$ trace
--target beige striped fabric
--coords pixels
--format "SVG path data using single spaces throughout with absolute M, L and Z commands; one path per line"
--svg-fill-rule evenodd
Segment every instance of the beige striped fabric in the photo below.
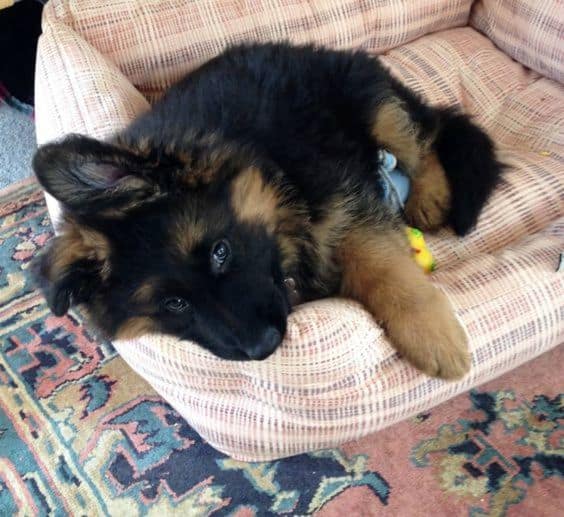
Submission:
M 564 83 L 564 2 L 560 0 L 477 0 L 473 6 L 470 24 L 490 38 L 501 49 L 515 59 L 536 71 L 548 77 Z
M 281 348 L 266 361 L 241 363 L 220 360 L 191 343 L 157 335 L 130 342 L 115 342 L 123 358 L 186 418 L 212 445 L 232 456 L 243 460 L 267 460 L 334 445 L 365 435 L 431 407 L 467 389 L 506 372 L 564 341 L 564 273 L 555 272 L 564 243 L 564 87 L 518 64 L 495 47 L 492 42 L 469 27 L 445 30 L 405 43 L 423 33 L 465 22 L 470 3 L 444 1 L 314 2 L 304 0 L 171 2 L 134 2 L 113 0 L 110 4 L 53 0 L 46 7 L 37 71 L 37 126 L 40 143 L 73 131 L 104 137 L 126 124 L 179 75 L 223 48 L 227 43 L 247 38 L 313 40 L 336 46 L 360 46 L 379 52 L 401 43 L 382 57 L 393 73 L 432 102 L 461 106 L 491 133 L 509 167 L 504 182 L 486 208 L 476 231 L 463 240 L 446 231 L 427 238 L 439 265 L 432 279 L 448 296 L 470 338 L 473 361 L 472 372 L 460 382 L 448 383 L 421 375 L 398 357 L 377 325 L 361 307 L 349 301 L 332 299 L 300 306 L 291 317 L 287 336 Z M 178 20 L 189 11 L 191 20 Z
M 340 48 L 359 47 L 380 51 L 395 47 L 425 34 L 443 29 L 467 24 L 472 0 L 181 0 L 114 0 L 102 2 L 98 0 L 54 0 L 45 6 L 45 25 L 66 25 L 110 60 L 148 98 L 154 97 L 189 70 L 219 53 L 228 45 L 251 41 L 269 41 L 290 40 L 296 43 L 316 42 Z

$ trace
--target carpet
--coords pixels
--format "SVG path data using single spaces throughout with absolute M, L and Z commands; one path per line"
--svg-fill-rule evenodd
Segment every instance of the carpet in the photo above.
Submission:
M 8 92 L 0 82 L 0 188 L 6 187 L 10 184 L 28 177 L 32 175 L 31 162 L 36 146 L 35 128 L 32 115 L 33 109 L 30 105 L 20 102 Z
M 562 374 L 564 350 L 561 346 L 518 369 L 415 418 L 343 447 L 265 463 L 246 463 L 230 459 L 207 445 L 176 412 L 122 361 L 108 341 L 99 340 L 83 325 L 81 314 L 75 311 L 60 319 L 53 316 L 27 276 L 28 264 L 53 235 L 42 194 L 35 183 L 29 180 L 0 192 L 0 515 L 216 515 L 245 516 L 317 514 L 321 516 L 364 515 L 418 516 L 422 515 L 521 515 L 552 516 L 561 513 L 564 505 L 564 402 Z

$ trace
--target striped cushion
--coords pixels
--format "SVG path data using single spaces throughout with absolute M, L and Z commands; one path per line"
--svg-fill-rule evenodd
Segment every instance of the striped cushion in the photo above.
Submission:
M 376 430 L 414 414 L 507 371 L 564 341 L 564 275 L 555 272 L 560 252 L 564 249 L 564 159 L 563 152 L 564 88 L 512 61 L 472 28 L 458 28 L 429 35 L 388 52 L 384 58 L 392 72 L 431 101 L 461 106 L 489 131 L 503 149 L 504 160 L 511 165 L 505 181 L 484 212 L 477 230 L 461 241 L 445 231 L 428 239 L 440 267 L 432 280 L 447 294 L 471 339 L 473 369 L 467 378 L 452 384 L 423 376 L 397 357 L 378 326 L 362 308 L 348 300 L 326 300 L 300 306 L 291 317 L 284 346 L 264 362 L 241 363 L 222 361 L 193 344 L 158 335 L 129 342 L 115 342 L 124 359 L 153 385 L 213 446 L 237 458 L 249 460 L 271 459 L 338 444 Z M 72 12 L 68 2 L 52 0 L 48 7 L 39 51 L 37 101 L 38 138 L 43 142 L 73 130 L 104 138 L 149 107 L 143 93 L 151 98 L 183 72 L 245 33 L 263 40 L 274 35 L 303 41 L 307 36 L 336 46 L 359 45 L 378 51 L 388 47 L 371 28 L 377 20 L 404 20 L 407 2 L 389 0 L 385 7 L 368 9 L 365 2 L 320 2 L 322 15 L 305 20 L 313 2 L 256 2 L 256 13 L 268 8 L 271 18 L 245 13 L 238 2 L 204 2 L 182 3 L 182 8 L 195 10 L 189 23 L 170 13 L 170 3 L 133 4 L 115 0 L 115 6 L 107 10 L 85 1 L 90 7 Z M 186 31 L 197 30 L 195 34 L 179 34 L 179 23 L 187 23 Z M 240 14 L 235 25 L 228 23 L 226 15 Z M 136 23 L 123 13 L 135 8 Z M 417 1 L 409 4 L 430 6 L 440 2 Z M 366 10 L 362 16 L 350 6 Z M 183 49 L 177 56 L 170 48 Z
M 124 75 L 148 98 L 152 98 L 189 70 L 220 53 L 227 45 L 247 41 L 268 41 L 289 39 L 297 43 L 314 41 L 338 48 L 360 47 L 380 51 L 392 48 L 431 32 L 467 24 L 472 0 L 329 0 L 317 1 L 295 0 L 166 0 L 146 2 L 83 0 L 72 2 L 56 0 L 48 3 L 45 9 L 46 24 L 65 24 L 87 41 L 119 68 Z
M 548 77 L 564 83 L 564 5 L 562 0 L 478 0 L 473 7 L 470 24 L 493 40 L 499 48 L 520 62 Z
M 75 2 L 52 0 L 43 8 L 43 36 L 40 40 L 36 82 L 37 135 L 40 142 L 54 139 L 70 131 L 81 132 L 102 138 L 110 135 L 147 107 L 147 100 L 153 101 L 168 87 L 186 73 L 222 51 L 227 45 L 247 41 L 289 40 L 295 43 L 314 41 L 337 48 L 358 47 L 381 52 L 431 32 L 467 24 L 472 0 L 326 0 L 320 3 L 301 0 L 254 0 L 250 2 L 223 0 L 165 0 L 146 2 L 82 0 Z M 56 202 L 47 195 L 47 201 L 53 222 L 57 225 L 60 210 Z

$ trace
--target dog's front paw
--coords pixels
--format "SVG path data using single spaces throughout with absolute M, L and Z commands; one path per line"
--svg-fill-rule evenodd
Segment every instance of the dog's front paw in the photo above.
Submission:
M 469 371 L 471 363 L 466 333 L 454 315 L 445 296 L 437 290 L 430 301 L 405 313 L 388 328 L 388 333 L 397 349 L 410 363 L 423 372 L 431 376 L 451 380 L 462 378 Z
M 445 225 L 450 207 L 447 201 L 445 201 L 445 196 L 434 191 L 426 192 L 419 195 L 410 197 L 405 207 L 405 212 L 406 220 L 410 225 L 425 231 L 434 231 Z
M 405 207 L 405 216 L 409 224 L 423 230 L 435 230 L 445 225 L 450 210 L 451 196 L 450 186 L 443 169 L 436 156 L 432 154 L 425 159 L 418 174 L 413 178 L 410 194 Z

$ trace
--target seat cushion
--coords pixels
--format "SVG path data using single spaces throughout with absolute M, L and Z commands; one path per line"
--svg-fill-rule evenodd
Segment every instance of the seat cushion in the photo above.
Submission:
M 223 0 L 164 0 L 148 2 L 81 0 L 52 0 L 45 7 L 44 28 L 65 25 L 114 63 L 147 98 L 154 98 L 189 70 L 215 56 L 228 45 L 250 41 L 276 41 L 289 39 L 296 43 L 316 42 L 338 48 L 361 47 L 379 51 L 384 51 L 438 30 L 466 25 L 473 0 L 388 0 L 373 2 L 358 0 L 326 0 L 319 2 L 304 0 L 254 0 L 250 2 Z
M 564 6 L 561 0 L 478 0 L 473 4 L 470 24 L 491 39 L 501 49 L 519 62 L 548 77 L 564 83 Z
M 489 131 L 502 148 L 505 161 L 510 165 L 504 182 L 487 207 L 476 230 L 462 241 L 446 230 L 428 239 L 439 265 L 431 280 L 447 294 L 470 339 L 473 365 L 470 374 L 460 382 L 450 383 L 426 377 L 397 356 L 378 326 L 361 306 L 347 300 L 329 299 L 299 306 L 290 318 L 287 335 L 281 348 L 266 361 L 241 363 L 220 360 L 195 344 L 160 335 L 114 343 L 125 360 L 186 418 L 193 427 L 215 447 L 241 460 L 267 460 L 331 446 L 365 435 L 431 407 L 459 393 L 507 371 L 564 341 L 564 276 L 556 270 L 564 242 L 564 205 L 563 150 L 564 88 L 513 62 L 473 29 L 460 28 L 429 35 L 388 52 L 384 59 L 397 76 L 432 102 L 461 106 Z M 144 66 L 156 72 L 167 67 L 168 60 L 152 62 L 145 56 L 132 71 L 83 37 L 70 25 L 57 20 L 47 23 L 39 54 L 37 114 L 39 139 L 43 141 L 74 130 L 102 137 L 112 133 L 149 105 L 132 81 L 152 86 L 138 75 Z M 134 46 L 135 52 L 145 55 L 142 48 Z

